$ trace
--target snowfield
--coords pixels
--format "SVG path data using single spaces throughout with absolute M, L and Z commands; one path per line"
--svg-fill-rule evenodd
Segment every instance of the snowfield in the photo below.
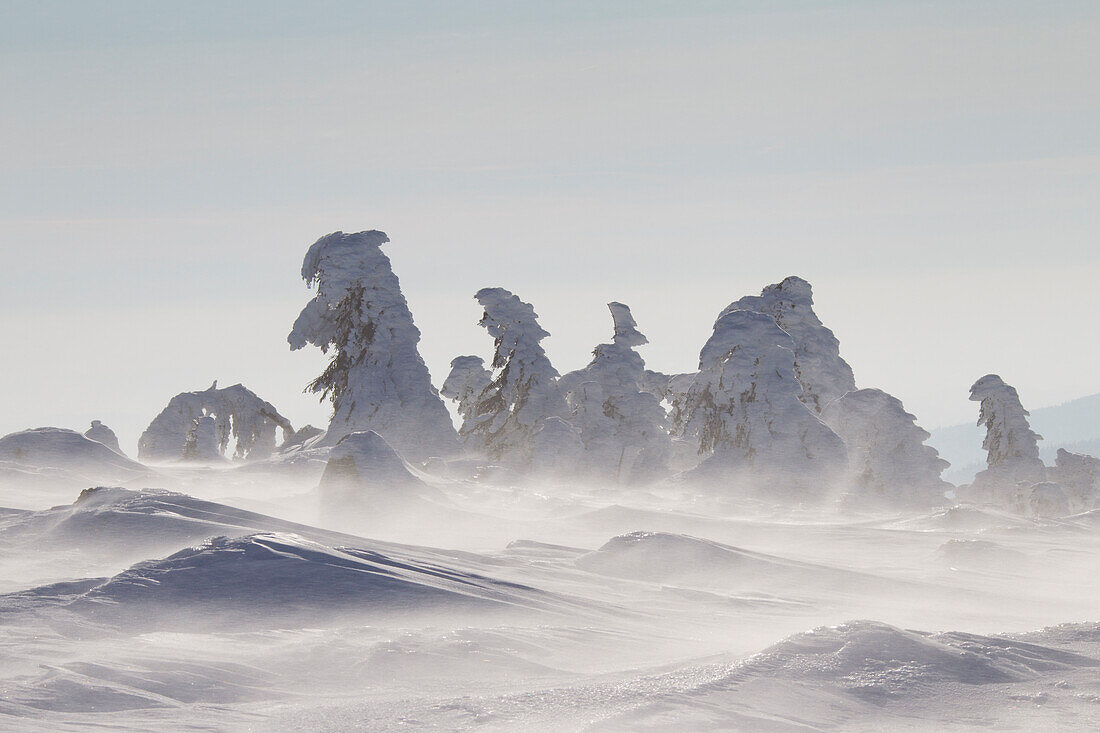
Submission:
M 309 524 L 325 512 L 315 474 L 298 487 L 258 488 L 255 470 L 177 466 L 159 478 L 190 490 L 95 488 L 49 508 L 0 512 L 1 727 L 26 729 L 239 730 L 962 730 L 976 727 L 1088 731 L 1100 724 L 1100 538 L 1094 513 L 1047 520 L 969 506 L 853 516 L 816 507 L 781 510 L 747 501 L 736 508 L 702 493 L 689 502 L 683 488 L 637 490 L 555 485 L 527 489 L 474 481 L 393 465 L 380 453 L 389 476 L 432 491 L 434 506 L 449 518 L 448 548 L 433 547 L 427 536 L 410 545 L 402 527 L 374 539 Z M 364 526 L 387 526 L 368 501 L 357 508 Z M 380 501 L 378 513 L 419 511 Z M 440 519 L 425 511 L 424 535 Z M 23 504 L 42 493 L 37 485 L 26 491 Z M 362 462 L 379 452 L 348 452 Z

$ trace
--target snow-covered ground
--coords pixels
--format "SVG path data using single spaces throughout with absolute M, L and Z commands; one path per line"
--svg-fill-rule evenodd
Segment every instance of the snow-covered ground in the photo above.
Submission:
M 178 463 L 144 471 L 99 453 L 57 475 L 6 475 L 0 533 L 0 728 L 178 730 L 809 730 L 958 729 L 1095 730 L 1100 724 L 1100 517 L 1094 512 L 1048 520 L 967 505 L 875 515 L 731 500 L 696 483 L 602 488 L 572 483 L 520 486 L 508 472 L 456 461 L 407 467 L 419 489 L 408 502 L 364 502 L 337 513 L 326 508 L 324 462 L 305 457 L 208 467 Z M 98 466 L 128 487 L 73 491 L 71 482 Z

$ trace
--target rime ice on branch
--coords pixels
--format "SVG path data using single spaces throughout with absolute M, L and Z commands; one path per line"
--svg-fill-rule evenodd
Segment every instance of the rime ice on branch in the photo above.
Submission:
M 1042 438 L 1031 429 L 1027 418 L 1029 414 L 1022 405 L 1016 389 L 1006 384 L 998 375 L 990 374 L 979 379 L 971 388 L 970 400 L 980 402 L 978 425 L 987 427 L 983 447 L 987 452 L 987 469 L 977 474 L 969 490 L 970 498 L 980 501 L 990 501 L 1000 504 L 1018 504 L 1022 501 L 1019 495 L 1026 487 L 1046 480 L 1046 469 L 1039 456 L 1038 441 Z
M 795 375 L 795 355 L 791 338 L 770 315 L 746 310 L 726 310 L 715 323 L 713 333 L 700 354 L 700 371 L 687 391 L 679 416 L 682 422 L 680 433 L 698 442 L 700 454 L 711 454 L 693 473 L 700 478 L 715 479 L 744 477 L 754 485 L 824 493 L 825 484 L 844 468 L 846 457 L 843 441 L 799 399 L 802 389 Z
M 633 481 L 658 478 L 664 471 L 671 445 L 665 411 L 660 404 L 660 397 L 646 390 L 646 385 L 654 383 L 653 372 L 646 372 L 643 359 L 634 348 L 649 342 L 639 331 L 628 306 L 614 302 L 608 304 L 614 323 L 613 342 L 598 345 L 594 350 L 592 361 L 584 368 L 564 375 L 558 385 L 566 393 L 572 412 L 574 426 L 579 429 L 585 452 L 585 462 L 590 470 L 601 477 Z
M 915 417 L 905 410 L 900 400 L 879 389 L 863 389 L 850 392 L 828 404 L 821 417 L 844 441 L 848 452 L 850 488 L 848 498 L 857 504 L 870 503 L 888 506 L 930 506 L 944 503 L 945 492 L 953 487 L 939 477 L 949 465 L 933 447 L 923 444 L 931 435 L 915 423 Z
M 469 446 L 482 451 L 492 459 L 503 459 L 513 464 L 530 466 L 536 446 L 535 437 L 547 419 L 568 415 L 568 407 L 556 384 L 558 373 L 551 364 L 539 342 L 550 335 L 539 326 L 533 306 L 503 288 L 484 288 L 474 296 L 485 310 L 480 323 L 494 340 L 493 378 L 476 399 L 461 431 Z M 554 440 L 547 440 L 549 432 L 541 442 L 560 448 L 562 431 L 554 427 Z
M 831 330 L 824 326 L 814 311 L 811 285 L 801 278 L 792 275 L 779 283 L 765 287 L 759 296 L 746 296 L 728 306 L 721 315 L 737 310 L 746 310 L 769 315 L 792 338 L 795 361 L 794 370 L 801 387 L 800 399 L 818 414 L 831 402 L 856 388 L 852 369 L 839 354 L 839 342 Z
M 308 388 L 333 402 L 334 412 L 324 443 L 332 446 L 349 433 L 373 430 L 404 456 L 412 460 L 453 454 L 458 448 L 456 433 L 417 347 L 421 338 L 388 257 L 379 248 L 389 240 L 383 232 L 371 230 L 352 234 L 337 232 L 321 238 L 310 247 L 304 259 L 301 276 L 317 292 L 298 317 L 287 339 L 293 351 L 312 343 L 333 356 L 327 368 Z
M 139 461 L 169 461 L 182 459 L 190 436 L 194 433 L 193 444 L 188 449 L 188 458 L 210 460 L 224 456 L 231 437 L 236 441 L 234 457 L 251 459 L 266 458 L 274 451 L 276 444 L 276 429 L 282 429 L 284 441 L 294 433 L 291 423 L 277 411 L 274 406 L 240 384 L 218 390 L 216 381 L 208 390 L 182 393 L 172 398 L 164 410 L 152 421 L 139 440 Z M 198 426 L 197 422 L 207 417 L 213 418 L 209 425 Z

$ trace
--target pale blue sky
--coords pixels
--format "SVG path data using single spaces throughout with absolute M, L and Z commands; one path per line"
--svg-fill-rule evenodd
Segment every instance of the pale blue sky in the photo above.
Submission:
M 1035 407 L 1098 391 L 1100 172 L 1100 5 L 1093 2 L 393 2 L 8 2 L 0 5 L 0 242 L 3 253 L 0 433 L 44 423 L 79 428 L 95 417 L 115 426 L 129 451 L 144 425 L 178 391 L 243 380 L 297 423 L 323 423 L 328 412 L 300 390 L 324 362 L 319 353 L 289 352 L 284 337 L 308 293 L 297 275 L 304 249 L 324 232 L 380 228 L 394 241 L 387 247 L 424 335 L 422 350 L 438 385 L 452 355 L 490 352 L 472 294 L 482 286 L 506 286 L 535 305 L 552 337 L 545 344 L 560 370 L 576 368 L 609 333 L 608 299 L 628 302 L 653 343 L 643 352 L 654 369 L 691 370 L 716 314 L 732 300 L 793 273 L 813 282 L 821 315 L 837 334 L 860 384 L 893 391 L 927 428 L 972 418 L 967 387 L 984 372 L 999 371 Z

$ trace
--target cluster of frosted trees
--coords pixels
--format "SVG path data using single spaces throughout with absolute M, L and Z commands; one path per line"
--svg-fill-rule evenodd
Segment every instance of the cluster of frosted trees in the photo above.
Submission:
M 455 358 L 439 393 L 433 386 L 417 347 L 420 335 L 381 245 L 389 240 L 383 232 L 371 231 L 324 236 L 310 248 L 301 274 L 316 292 L 294 325 L 289 340 L 293 349 L 312 343 L 331 355 L 330 365 L 311 387 L 334 404 L 334 416 L 320 445 L 333 445 L 351 432 L 375 431 L 410 461 L 468 453 L 530 474 L 638 484 L 671 476 L 743 488 L 747 492 L 787 493 L 807 498 L 829 496 L 842 486 L 852 498 L 921 504 L 941 503 L 948 485 L 938 478 L 946 464 L 923 442 L 928 436 L 896 399 L 877 389 L 857 389 L 850 366 L 840 357 L 838 341 L 813 312 L 811 285 L 795 276 L 735 302 L 719 314 L 711 336 L 700 352 L 697 373 L 670 375 L 648 370 L 638 349 L 648 342 L 625 304 L 610 302 L 611 341 L 597 345 L 588 366 L 562 375 L 554 368 L 541 343 L 547 336 L 532 305 L 504 288 L 484 288 L 474 295 L 484 312 L 480 321 L 493 343 L 490 360 L 469 354 Z M 462 422 L 456 433 L 441 398 L 453 399 Z
M 241 386 L 177 395 L 141 438 L 141 457 L 213 459 L 225 455 L 231 434 L 239 457 L 265 457 L 275 450 L 275 428 L 284 430 L 283 450 L 333 447 L 349 436 L 373 432 L 408 461 L 471 456 L 533 476 L 635 484 L 670 478 L 742 493 L 819 500 L 832 497 L 867 504 L 926 506 L 943 503 L 954 487 L 939 478 L 948 464 L 924 441 L 929 437 L 898 399 L 877 388 L 857 388 L 852 369 L 840 355 L 839 341 L 814 313 L 811 284 L 795 276 L 732 303 L 719 314 L 693 373 L 669 375 L 647 369 L 638 348 L 648 343 L 626 304 L 610 302 L 611 341 L 596 346 L 587 367 L 559 375 L 541 344 L 547 336 L 532 305 L 502 287 L 484 288 L 474 296 L 484 311 L 479 323 L 493 342 L 490 360 L 474 355 L 457 356 L 438 392 L 418 351 L 420 334 L 382 245 L 390 240 L 380 231 L 328 234 L 308 248 L 301 275 L 315 293 L 296 320 L 288 338 L 292 350 L 314 345 L 330 356 L 329 365 L 308 388 L 333 404 L 333 416 L 326 431 L 308 427 L 296 433 L 274 408 Z M 991 374 L 974 385 L 971 398 L 980 402 L 990 466 L 961 495 L 1040 514 L 1090 505 L 1100 479 L 1100 460 L 1061 452 L 1056 467 L 1044 467 L 1016 391 Z M 456 432 L 442 398 L 452 400 L 462 423 Z

